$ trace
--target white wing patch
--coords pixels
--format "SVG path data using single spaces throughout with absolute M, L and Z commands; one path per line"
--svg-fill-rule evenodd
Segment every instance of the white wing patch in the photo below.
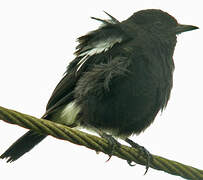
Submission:
M 66 105 L 60 114 L 60 123 L 63 123 L 67 125 L 72 125 L 76 120 L 76 118 L 78 114 L 80 111 L 80 107 L 76 105 L 76 104 L 74 101 Z
M 90 49 L 78 55 L 80 58 L 82 55 L 82 59 L 78 62 L 79 67 L 77 68 L 77 72 L 86 61 L 89 57 L 106 51 L 113 47 L 113 45 L 117 43 L 121 43 L 122 39 L 121 37 L 112 37 L 107 39 L 106 39 L 102 41 L 92 43 L 90 46 Z

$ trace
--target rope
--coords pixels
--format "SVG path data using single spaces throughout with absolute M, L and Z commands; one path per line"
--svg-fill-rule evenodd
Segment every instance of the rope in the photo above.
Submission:
M 56 138 L 66 140 L 78 145 L 82 145 L 87 147 L 98 152 L 102 152 L 106 154 L 109 154 L 108 142 L 107 140 L 100 138 L 96 136 L 85 133 L 75 129 L 56 123 L 44 119 L 40 119 L 12 110 L 10 110 L 0 106 L 0 119 L 8 123 L 15 124 L 25 128 L 33 130 L 42 134 L 47 134 L 52 136 Z M 197 180 L 203 180 L 203 170 L 198 169 L 190 166 L 185 165 L 175 161 L 169 160 L 159 156 L 152 155 L 152 160 L 150 163 L 150 167 L 154 169 L 160 170 L 168 173 L 174 175 L 180 176 L 186 179 Z M 139 154 L 139 149 L 133 148 L 123 145 L 121 147 L 117 148 L 113 151 L 113 155 L 130 162 L 134 162 L 142 165 L 146 165 L 147 161 L 143 154 Z

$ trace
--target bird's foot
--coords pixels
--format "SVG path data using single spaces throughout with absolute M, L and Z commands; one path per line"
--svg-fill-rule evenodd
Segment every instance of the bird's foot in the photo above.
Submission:
M 125 141 L 131 145 L 131 147 L 138 148 L 139 149 L 141 153 L 143 153 L 147 160 L 146 166 L 146 170 L 144 174 L 144 176 L 147 172 L 150 166 L 150 163 L 152 159 L 152 156 L 148 150 L 142 146 L 141 146 L 128 138 L 125 140 Z M 134 166 L 131 161 L 127 161 L 130 166 Z
M 108 149 L 109 154 L 108 152 L 109 158 L 105 161 L 108 162 L 110 160 L 116 148 L 118 148 L 122 145 L 111 135 L 107 134 L 103 132 L 99 134 L 101 135 L 100 136 L 108 141 L 109 146 Z
M 113 136 L 106 133 L 102 130 L 94 126 L 92 126 L 88 124 L 88 125 L 85 126 L 91 127 L 92 131 L 93 130 L 101 136 L 99 137 L 101 137 L 107 140 L 108 142 L 108 148 L 107 150 L 109 157 L 106 161 L 106 162 L 110 160 L 116 148 L 120 148 L 121 145 Z

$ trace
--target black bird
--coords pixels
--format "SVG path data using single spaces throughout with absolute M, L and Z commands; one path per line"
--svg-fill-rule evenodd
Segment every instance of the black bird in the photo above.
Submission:
M 140 10 L 126 20 L 120 22 L 106 12 L 110 19 L 104 20 L 97 18 L 92 18 L 103 23 L 98 29 L 78 38 L 79 45 L 76 47 L 75 58 L 68 66 L 64 76 L 55 89 L 46 107 L 46 113 L 41 117 L 43 118 L 73 127 L 79 126 L 96 131 L 103 137 L 107 138 L 112 136 L 121 138 L 133 146 L 137 146 L 128 137 L 134 134 L 138 134 L 146 129 L 154 120 L 158 112 L 166 107 L 172 87 L 174 66 L 173 57 L 177 34 L 199 28 L 195 26 L 179 24 L 174 17 L 165 12 L 156 9 Z M 47 136 L 40 134 L 30 130 L 13 144 L 0 157 L 7 158 L 7 162 L 11 162 L 16 160 L 31 149 Z

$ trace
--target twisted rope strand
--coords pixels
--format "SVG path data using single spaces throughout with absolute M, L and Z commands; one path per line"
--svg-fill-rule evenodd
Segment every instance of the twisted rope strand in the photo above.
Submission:
M 33 130 L 39 133 L 44 134 L 50 135 L 56 138 L 69 141 L 75 144 L 82 145 L 87 147 L 98 152 L 99 151 L 108 154 L 108 144 L 107 140 L 100 138 L 96 136 L 85 133 L 75 129 L 56 123 L 43 119 L 39 119 L 34 117 L 11 110 L 5 108 L 0 106 L 0 119 L 8 123 L 15 124 L 25 128 Z M 185 165 L 175 161 L 169 160 L 152 154 L 152 160 L 150 166 L 152 168 L 166 172 L 170 174 L 180 176 L 187 179 L 196 180 L 203 180 L 203 171 L 190 166 Z M 122 145 L 114 150 L 113 155 L 125 160 L 132 161 L 138 164 L 145 165 L 146 163 L 146 159 L 143 155 L 139 153 L 139 149 L 133 148 L 126 146 Z

